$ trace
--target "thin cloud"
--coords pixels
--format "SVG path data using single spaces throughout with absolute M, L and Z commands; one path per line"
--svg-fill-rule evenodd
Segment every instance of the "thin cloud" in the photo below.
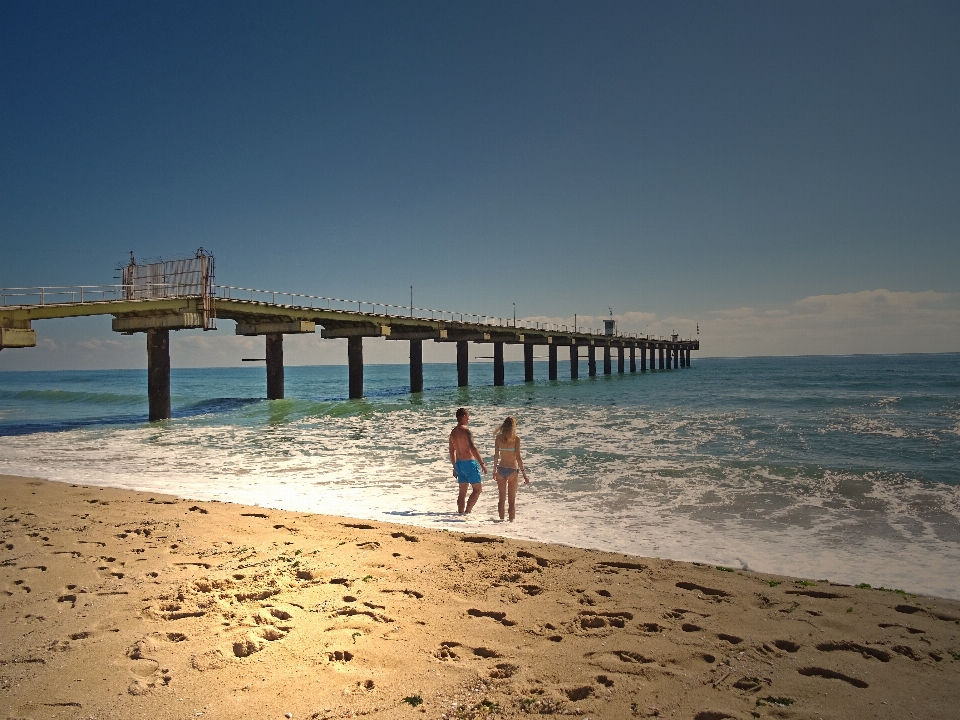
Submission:
M 798 300 L 786 308 L 762 309 L 747 308 L 713 311 L 701 328 L 704 353 L 714 355 L 768 355 L 945 352 L 960 351 L 960 295 L 932 291 L 912 292 L 878 289 L 844 294 L 811 296 Z

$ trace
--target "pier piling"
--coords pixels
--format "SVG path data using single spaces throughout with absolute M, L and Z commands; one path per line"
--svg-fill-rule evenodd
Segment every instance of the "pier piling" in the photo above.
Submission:
M 588 375 L 591 377 L 595 377 L 597 373 L 596 370 L 596 351 L 595 345 L 588 345 Z
M 625 347 L 621 344 L 618 348 L 618 374 L 623 374 L 625 370 Z
M 363 353 L 362 336 L 356 335 L 348 336 L 349 393 L 349 398 L 354 399 L 358 399 L 363 397 Z
M 665 361 L 664 354 L 665 350 L 663 345 L 658 345 L 658 366 L 659 370 L 665 370 Z
M 634 374 L 637 370 L 635 352 L 636 348 L 634 345 L 631 345 L 630 350 L 630 372 Z
M 170 380 L 169 329 L 147 329 L 148 381 L 149 420 L 153 421 L 169 419 L 171 415 Z
M 612 373 L 611 350 L 609 344 L 603 346 L 603 375 L 609 375 Z
M 531 343 L 524 343 L 524 376 L 525 382 L 533 382 L 534 378 L 534 345 Z
M 502 386 L 505 384 L 504 369 L 504 342 L 493 342 L 494 348 L 494 386 Z
M 457 365 L 458 387 L 464 387 L 468 386 L 469 371 L 468 364 L 468 342 L 460 340 L 456 342 L 457 352 Z
M 421 393 L 423 390 L 423 371 L 422 348 L 422 339 L 410 339 L 410 389 L 411 393 Z
M 548 377 L 550 381 L 557 380 L 557 346 L 551 343 L 548 347 Z
M 265 335 L 267 396 L 268 400 L 284 399 L 284 372 L 283 349 L 283 333 L 269 333 Z
M 647 343 L 641 343 L 639 347 L 640 351 L 640 368 L 641 372 L 646 372 L 647 368 Z
M 579 370 L 579 349 L 576 344 L 572 344 L 569 346 L 570 368 L 570 379 L 577 379 Z

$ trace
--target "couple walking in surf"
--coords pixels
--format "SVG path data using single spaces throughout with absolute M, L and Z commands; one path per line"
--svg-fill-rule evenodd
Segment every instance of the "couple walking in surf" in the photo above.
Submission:
M 469 514 L 477 502 L 482 489 L 481 470 L 484 475 L 487 470 L 482 458 L 474 443 L 472 433 L 467 427 L 470 418 L 469 413 L 464 407 L 456 410 L 457 424 L 449 436 L 449 450 L 450 460 L 453 465 L 453 476 L 458 480 L 459 492 L 457 505 L 459 514 Z M 505 520 L 505 505 L 508 506 L 509 520 L 513 521 L 515 517 L 516 496 L 521 472 L 526 485 L 530 483 L 522 460 L 516 418 L 508 415 L 496 434 L 494 454 L 494 477 L 497 481 L 499 493 L 498 512 L 501 520 Z

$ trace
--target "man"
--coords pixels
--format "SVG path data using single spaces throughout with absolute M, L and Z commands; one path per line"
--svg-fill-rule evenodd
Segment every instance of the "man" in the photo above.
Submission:
M 449 441 L 449 454 L 453 469 L 453 475 L 458 481 L 459 487 L 458 504 L 458 513 L 463 514 L 469 514 L 476 503 L 482 490 L 481 470 L 486 475 L 486 467 L 474 443 L 471 431 L 467 427 L 470 418 L 467 410 L 461 407 L 456 411 L 457 425 L 450 434 Z M 472 488 L 472 492 L 467 500 L 467 491 Z

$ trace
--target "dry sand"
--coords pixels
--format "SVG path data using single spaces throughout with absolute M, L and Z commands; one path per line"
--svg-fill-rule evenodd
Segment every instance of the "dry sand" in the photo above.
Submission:
M 0 476 L 0 620 L 0 718 L 489 718 L 556 713 L 594 718 L 960 718 L 960 602 L 682 563 L 402 526 Z

